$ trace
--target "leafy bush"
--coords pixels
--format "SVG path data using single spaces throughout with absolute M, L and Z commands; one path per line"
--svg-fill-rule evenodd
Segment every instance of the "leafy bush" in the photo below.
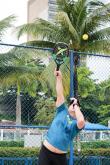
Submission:
M 24 142 L 22 141 L 0 141 L 0 147 L 24 147 Z
M 81 149 L 87 149 L 92 148 L 90 149 L 104 148 L 110 148 L 110 141 L 95 141 L 93 142 L 81 142 Z M 24 141 L 0 141 L 0 147 L 24 147 Z M 75 144 L 75 147 L 77 147 L 77 144 Z
M 38 157 L 39 153 L 39 150 L 41 149 L 37 148 L 30 148 L 14 147 L 0 147 L 0 157 Z M 110 157 L 110 148 L 105 149 L 103 148 L 99 148 L 97 149 L 82 149 L 80 155 L 83 156 L 103 156 Z M 76 150 L 75 153 L 76 156 L 79 155 L 79 154 Z
M 0 147 L 0 157 L 34 157 L 38 156 L 39 152 L 39 149 L 37 148 L 29 148 L 15 147 Z
M 82 149 L 80 155 L 85 156 L 103 156 L 110 157 L 110 148 L 104 148 L 106 149 L 102 148 L 97 148 L 99 149 Z M 78 153 L 76 150 L 75 155 L 78 155 Z
M 110 141 L 96 141 L 94 142 L 81 142 L 81 148 L 85 149 L 88 148 L 89 150 L 89 148 L 93 149 L 94 147 L 94 149 L 101 148 L 110 148 Z

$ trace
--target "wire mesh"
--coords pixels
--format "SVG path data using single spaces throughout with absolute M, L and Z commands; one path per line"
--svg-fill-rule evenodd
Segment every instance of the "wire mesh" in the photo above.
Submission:
M 1 147 L 4 145 L 14 147 L 30 147 L 28 148 L 38 147 L 38 149 L 41 145 L 47 129 L 31 128 L 28 126 L 40 125 L 49 125 L 54 117 L 55 111 L 55 99 L 56 99 L 54 71 L 56 65 L 52 57 L 52 49 L 40 49 L 36 49 L 36 47 L 20 46 L 16 46 L 8 44 L 0 44 L 0 129 L 0 142 Z M 110 127 L 110 61 L 110 57 L 108 56 L 82 53 L 79 53 L 80 57 L 80 61 L 77 68 L 78 78 L 78 93 L 81 106 L 81 110 L 85 116 L 85 120 L 90 123 L 97 123 L 105 125 Z M 77 157 L 75 165 L 80 161 L 80 165 L 82 161 L 84 165 L 90 162 L 92 158 L 89 159 L 88 156 L 94 156 L 95 152 L 91 151 L 92 155 L 90 153 L 86 156 L 80 151 L 90 149 L 91 147 L 88 142 L 95 147 L 94 148 L 98 149 L 98 147 L 103 148 L 108 148 L 110 140 L 110 131 L 107 130 L 103 131 L 91 131 L 87 130 L 81 132 L 79 136 L 79 141 L 77 138 L 75 142 L 75 147 L 78 152 L 75 153 Z M 66 62 L 61 66 L 61 69 L 63 76 L 64 93 L 67 101 L 69 97 L 70 85 L 70 74 L 69 57 Z M 108 164 L 109 160 L 105 158 L 99 158 L 103 165 Z M 9 124 L 11 126 L 23 125 L 27 125 L 26 128 L 17 127 L 13 128 L 8 128 Z M 100 152 L 98 156 L 103 156 Z M 99 163 L 94 163 L 92 164 L 96 165 Z M 107 162 L 105 164 L 102 162 Z M 105 156 L 109 156 L 109 154 Z

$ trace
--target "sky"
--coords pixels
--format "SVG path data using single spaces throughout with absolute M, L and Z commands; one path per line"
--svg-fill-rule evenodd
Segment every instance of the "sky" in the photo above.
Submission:
M 0 0 L 0 20 L 1 20 L 9 16 L 10 15 L 15 14 L 13 15 L 17 16 L 16 21 L 14 23 L 15 26 L 18 26 L 27 22 L 27 1 L 29 0 Z M 4 42 L 9 43 L 14 43 L 19 44 L 19 43 L 24 41 L 26 37 L 22 37 L 20 41 L 17 40 L 15 36 L 12 32 L 8 31 L 8 33 L 4 39 L 3 40 Z

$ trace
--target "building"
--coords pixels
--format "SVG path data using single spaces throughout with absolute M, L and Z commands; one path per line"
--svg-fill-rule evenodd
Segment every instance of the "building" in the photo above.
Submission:
M 54 18 L 56 11 L 56 6 L 57 8 L 56 1 L 57 0 L 39 0 L 41 1 L 37 0 L 29 0 L 28 3 L 27 19 L 28 22 L 31 22 L 37 18 L 42 18 L 48 20 L 52 20 Z
M 36 18 L 40 17 L 38 18 L 48 19 L 48 0 L 39 0 L 41 1 L 37 0 L 29 0 L 28 2 L 27 17 L 27 21 L 28 23 L 33 22 Z
M 57 3 L 56 5 L 56 0 L 48 0 L 48 20 L 51 21 L 54 19 L 56 13 Z
M 30 0 L 28 1 L 27 12 L 27 22 L 29 23 L 33 22 L 36 18 L 43 18 L 43 19 L 51 21 L 55 16 L 56 10 L 56 0 Z M 27 38 L 28 42 L 31 38 L 32 39 L 29 35 Z

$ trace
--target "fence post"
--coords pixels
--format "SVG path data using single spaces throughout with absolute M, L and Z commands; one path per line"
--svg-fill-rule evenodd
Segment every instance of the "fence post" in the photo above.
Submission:
M 70 52 L 70 100 L 73 96 L 74 98 L 74 55 L 73 50 L 70 50 L 69 54 Z M 70 156 L 69 165 L 73 165 L 74 163 L 74 161 L 73 158 L 74 160 L 73 156 L 74 152 L 73 147 L 73 141 L 71 141 L 70 146 Z
M 74 55 L 73 50 L 70 50 L 70 97 L 71 99 L 74 95 L 74 80 L 73 82 L 74 78 Z

